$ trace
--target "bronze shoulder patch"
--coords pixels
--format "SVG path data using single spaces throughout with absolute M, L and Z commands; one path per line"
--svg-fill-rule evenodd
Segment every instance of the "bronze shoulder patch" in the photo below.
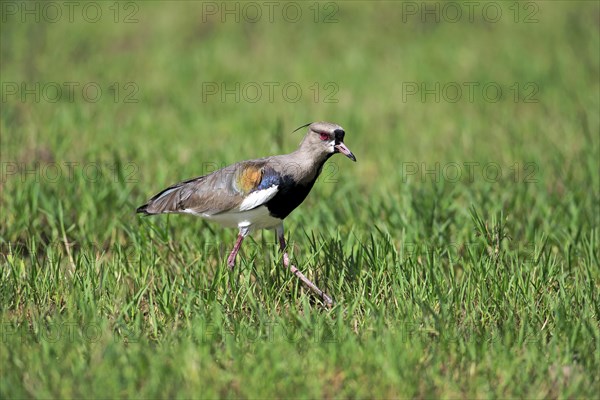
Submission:
M 260 183 L 264 172 L 263 168 L 253 165 L 243 166 L 236 180 L 236 185 L 242 192 L 246 194 L 254 190 Z

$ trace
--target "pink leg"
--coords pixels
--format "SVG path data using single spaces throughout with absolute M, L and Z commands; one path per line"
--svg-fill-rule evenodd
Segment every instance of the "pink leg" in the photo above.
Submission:
M 313 283 L 301 272 L 293 265 L 290 264 L 289 258 L 288 254 L 286 250 L 286 244 L 285 240 L 284 235 L 283 225 L 280 225 L 276 230 L 281 250 L 283 253 L 283 262 L 285 267 L 290 269 L 291 272 L 297 277 L 309 288 L 316 294 L 330 307 L 333 305 L 333 300 L 326 294 L 322 291 Z
M 236 242 L 227 260 L 228 266 L 232 271 L 235 265 L 235 260 L 241 246 L 244 236 L 240 233 L 237 238 Z

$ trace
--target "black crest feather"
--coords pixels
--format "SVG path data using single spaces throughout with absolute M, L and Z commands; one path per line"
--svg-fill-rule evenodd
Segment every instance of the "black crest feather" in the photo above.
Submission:
M 301 126 L 297 128 L 293 131 L 291 132 L 294 133 L 299 130 L 303 128 L 307 127 L 313 123 L 311 122 L 312 123 L 308 123 Z

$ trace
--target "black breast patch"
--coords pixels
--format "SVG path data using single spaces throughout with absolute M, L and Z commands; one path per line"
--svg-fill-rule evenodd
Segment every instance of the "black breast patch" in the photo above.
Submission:
M 298 184 L 294 184 L 288 176 L 286 176 L 281 179 L 278 192 L 271 200 L 266 203 L 268 209 L 271 216 L 281 219 L 283 219 L 288 216 L 291 212 L 303 202 L 312 188 L 316 179 L 304 185 Z
M 303 202 L 312 188 L 322 169 L 322 167 L 326 160 L 324 160 L 320 166 L 317 173 L 312 181 L 301 183 L 303 184 L 294 181 L 291 176 L 281 176 L 280 178 L 278 192 L 271 200 L 266 203 L 268 209 L 271 216 L 281 219 L 286 217 Z

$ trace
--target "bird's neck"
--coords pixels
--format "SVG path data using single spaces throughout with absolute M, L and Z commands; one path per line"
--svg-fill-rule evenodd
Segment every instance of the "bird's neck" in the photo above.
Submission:
M 310 165 L 315 165 L 322 166 L 324 162 L 328 160 L 332 153 L 322 152 L 316 151 L 308 145 L 305 145 L 305 143 L 301 143 L 301 144 L 294 152 L 290 154 L 290 157 L 296 161 L 301 164 Z
M 315 152 L 308 151 L 301 146 L 295 151 L 289 154 L 289 160 L 294 166 L 297 172 L 303 181 L 314 181 L 320 173 L 324 164 L 332 154 L 320 153 L 315 154 Z

